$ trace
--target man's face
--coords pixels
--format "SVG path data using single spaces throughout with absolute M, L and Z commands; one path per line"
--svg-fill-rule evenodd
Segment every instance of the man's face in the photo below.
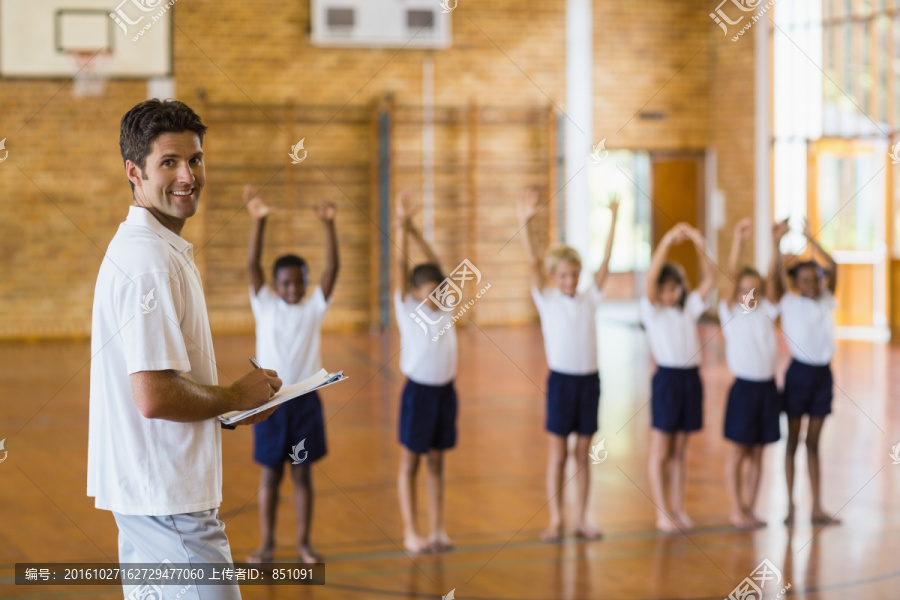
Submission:
M 126 164 L 126 174 L 135 186 L 134 193 L 135 203 L 147 209 L 165 226 L 179 234 L 186 219 L 196 214 L 202 189 L 205 184 L 205 169 L 199 136 L 195 132 L 186 131 L 177 133 L 164 133 L 154 140 L 143 170 L 129 160 Z

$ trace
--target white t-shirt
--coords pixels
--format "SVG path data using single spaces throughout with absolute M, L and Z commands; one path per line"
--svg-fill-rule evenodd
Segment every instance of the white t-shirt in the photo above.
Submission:
M 753 310 L 745 314 L 744 309 L 738 304 L 730 304 L 722 299 L 719 304 L 719 316 L 725 341 L 726 361 L 730 371 L 736 377 L 751 381 L 767 381 L 773 379 L 775 375 L 777 352 L 774 320 L 778 317 L 779 307 L 763 298 Z
M 664 307 L 652 304 L 646 296 L 640 298 L 640 316 L 645 328 L 651 353 L 658 366 L 686 369 L 700 365 L 701 358 L 697 322 L 707 306 L 698 292 L 694 291 L 687 296 L 683 310 L 676 307 Z
M 455 380 L 457 367 L 457 341 L 455 327 L 451 317 L 458 311 L 450 312 L 430 309 L 410 296 L 403 299 L 397 291 L 394 296 L 395 312 L 400 334 L 400 369 L 402 373 L 415 382 L 427 385 L 441 386 Z
M 320 330 L 328 305 L 320 286 L 316 286 L 309 297 L 296 304 L 289 304 L 272 291 L 267 284 L 263 284 L 258 293 L 250 292 L 251 308 L 256 321 L 256 359 L 263 368 L 276 370 L 284 385 L 294 384 L 318 372 L 322 367 Z
M 573 375 L 584 375 L 598 372 L 598 356 L 595 313 L 604 295 L 593 283 L 585 290 L 577 293 L 571 298 L 556 288 L 545 287 L 542 291 L 532 287 L 532 296 L 540 317 L 546 355 L 549 368 L 555 372 Z
M 214 351 L 200 275 L 193 261 L 192 245 L 160 224 L 147 209 L 133 206 L 110 243 L 100 268 L 95 289 L 92 320 L 87 494 L 95 498 L 95 507 L 131 515 L 163 515 L 202 511 L 217 507 L 221 502 L 221 427 L 216 419 L 187 423 L 145 418 L 138 409 L 133 398 L 129 375 L 141 371 L 173 370 L 195 383 L 217 385 Z
M 836 306 L 835 298 L 830 291 L 826 290 L 815 300 L 790 292 L 785 293 L 781 300 L 782 328 L 792 357 L 801 362 L 813 365 L 828 365 L 835 351 L 835 334 L 833 312 Z

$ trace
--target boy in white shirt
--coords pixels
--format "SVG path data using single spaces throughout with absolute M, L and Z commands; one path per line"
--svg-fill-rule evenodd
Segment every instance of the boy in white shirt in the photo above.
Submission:
M 577 291 L 582 265 L 577 251 L 567 246 L 558 246 L 547 251 L 543 266 L 538 258 L 536 236 L 531 223 L 540 210 L 537 191 L 532 189 L 525 192 L 518 205 L 520 227 L 524 230 L 522 238 L 529 264 L 532 296 L 539 313 L 547 360 L 550 371 L 548 378 L 546 428 L 548 433 L 549 449 L 546 483 L 550 513 L 550 525 L 541 535 L 541 541 L 559 542 L 563 534 L 562 513 L 563 481 L 569 435 L 575 432 L 576 490 L 576 520 L 574 531 L 576 536 L 592 540 L 602 538 L 602 533 L 588 521 L 587 515 L 589 502 L 590 474 L 588 455 L 592 436 L 597 431 L 600 391 L 595 313 L 602 298 L 602 289 L 607 277 L 618 211 L 618 198 L 614 196 L 608 205 L 612 215 L 603 262 L 593 277 L 592 285 L 582 292 Z M 548 280 L 554 284 L 553 288 L 545 286 Z
M 701 429 L 703 421 L 703 389 L 699 374 L 700 350 L 697 323 L 705 310 L 707 299 L 715 284 L 711 261 L 705 252 L 705 241 L 699 231 L 686 223 L 678 223 L 664 235 L 653 254 L 646 278 L 645 294 L 640 301 L 641 319 L 646 331 L 649 347 L 657 366 L 652 382 L 651 403 L 652 424 L 649 455 L 649 478 L 654 502 L 657 508 L 656 528 L 668 533 L 691 530 L 693 525 L 684 508 L 688 435 Z M 689 293 L 689 285 L 681 264 L 666 262 L 670 247 L 688 240 L 695 246 L 702 279 L 696 290 Z
M 837 265 L 830 255 L 815 240 L 807 225 L 804 232 L 813 251 L 813 258 L 795 265 L 786 272 L 783 267 L 783 257 L 780 251 L 780 240 L 789 228 L 783 227 L 773 242 L 779 276 L 775 281 L 781 301 L 782 329 L 793 359 L 786 373 L 782 395 L 784 408 L 788 418 L 788 432 L 785 467 L 789 502 L 788 514 L 785 522 L 792 525 L 794 517 L 793 493 L 795 452 L 798 444 L 803 417 L 807 416 L 806 445 L 812 497 L 812 521 L 816 524 L 839 524 L 840 520 L 825 512 L 821 504 L 820 483 L 819 440 L 825 417 L 830 414 L 833 395 L 833 381 L 830 364 L 835 348 L 834 318 Z M 818 253 L 827 265 L 825 269 L 814 259 Z
M 752 219 L 743 219 L 736 224 L 729 262 L 730 282 L 726 296 L 719 302 L 719 317 L 725 341 L 726 361 L 731 372 L 736 378 L 729 392 L 724 423 L 724 436 L 730 442 L 726 462 L 726 487 L 731 505 L 729 520 L 738 530 L 764 526 L 765 522 L 756 517 L 753 510 L 761 476 L 763 446 L 780 439 L 780 399 L 775 381 L 776 351 L 775 322 L 779 313 L 776 286 L 766 285 L 758 271 L 750 266 L 739 267 L 742 243 L 751 236 Z M 775 274 L 777 262 L 773 252 L 769 272 Z M 783 223 L 773 225 L 773 235 L 778 236 Z
M 436 254 L 411 222 L 412 212 L 406 206 L 407 194 L 402 190 L 396 203 L 395 236 L 400 245 L 396 261 L 396 288 L 394 298 L 395 312 L 401 339 L 400 370 L 408 378 L 402 394 L 399 424 L 399 440 L 402 446 L 398 482 L 398 490 L 404 530 L 404 548 L 413 553 L 445 551 L 453 547 L 444 527 L 444 452 L 456 446 L 457 397 L 454 385 L 457 366 L 457 340 L 454 326 L 439 334 L 449 316 L 435 305 L 430 296 L 445 279 Z M 427 539 L 419 535 L 417 526 L 416 477 L 420 459 L 424 454 L 427 458 L 427 486 L 430 533 Z M 412 237 L 426 257 L 426 263 L 417 265 L 408 273 L 408 237 Z
M 326 263 L 318 284 L 305 300 L 309 277 L 306 262 L 295 254 L 283 255 L 273 265 L 273 292 L 266 283 L 260 264 L 266 218 L 276 210 L 266 205 L 249 184 L 244 190 L 244 201 L 253 220 L 248 250 L 251 307 L 256 321 L 256 358 L 260 365 L 277 369 L 286 385 L 298 383 L 319 371 L 322 367 L 320 331 L 339 271 L 338 243 L 335 228 L 335 204 L 322 200 L 316 207 L 316 214 L 323 225 Z M 297 517 L 299 558 L 303 562 L 322 562 L 322 557 L 313 548 L 310 541 L 314 499 L 311 466 L 327 453 L 322 405 L 318 393 L 314 391 L 286 403 L 269 420 L 254 426 L 254 460 L 262 466 L 259 506 L 262 544 L 248 559 L 252 562 L 271 562 L 274 549 L 279 486 L 282 479 L 285 461 L 290 460 Z

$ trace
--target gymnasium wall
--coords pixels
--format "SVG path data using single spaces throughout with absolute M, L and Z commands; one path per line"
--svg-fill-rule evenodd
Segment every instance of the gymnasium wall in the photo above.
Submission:
M 200 213 L 188 223 L 183 235 L 193 242 L 203 277 L 214 332 L 246 332 L 252 327 L 244 280 L 244 255 L 249 219 L 241 207 L 240 190 L 244 181 L 265 187 L 264 198 L 285 210 L 271 219 L 264 261 L 267 268 L 278 253 L 294 250 L 308 257 L 315 280 L 322 265 L 321 231 L 308 206 L 315 198 L 326 197 L 338 202 L 343 272 L 325 328 L 367 328 L 378 316 L 372 302 L 377 270 L 377 197 L 373 193 L 376 108 L 393 111 L 392 147 L 394 187 L 420 187 L 422 60 L 429 55 L 434 63 L 436 118 L 436 246 L 449 269 L 466 257 L 479 267 L 492 290 L 472 309 L 478 324 L 525 322 L 534 318 L 519 239 L 500 249 L 517 231 L 513 201 L 526 184 L 548 189 L 553 173 L 548 149 L 554 142 L 549 106 L 564 108 L 564 1 L 463 0 L 453 15 L 453 47 L 446 51 L 321 49 L 307 44 L 309 2 L 194 1 L 176 5 L 174 34 L 175 84 L 178 98 L 195 107 L 212 127 L 206 141 L 208 182 Z M 93 287 L 102 254 L 131 202 L 118 151 L 118 121 L 122 114 L 147 95 L 144 82 L 111 81 L 103 98 L 72 98 L 65 80 L 0 80 L 0 132 L 11 155 L 0 167 L 0 244 L 4 276 L 0 280 L 0 338 L 75 337 L 89 335 Z M 652 1 L 638 3 L 594 2 L 595 139 L 607 138 L 607 148 L 695 149 L 713 145 L 719 152 L 719 184 L 727 196 L 726 220 L 752 213 L 752 150 L 752 108 L 740 105 L 752 96 L 752 38 L 733 43 L 718 38 L 704 7 L 688 1 Z M 304 163 L 291 166 L 286 153 L 302 137 L 309 155 Z M 666 114 L 666 119 L 631 118 L 640 110 Z M 554 227 L 544 219 L 537 225 L 546 233 Z

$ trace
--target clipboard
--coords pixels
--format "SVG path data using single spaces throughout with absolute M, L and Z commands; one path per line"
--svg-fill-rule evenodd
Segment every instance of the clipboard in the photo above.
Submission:
M 258 407 L 244 411 L 232 411 L 219 416 L 218 419 L 225 428 L 233 428 L 234 424 L 248 417 L 267 410 L 308 393 L 348 379 L 341 371 L 330 373 L 323 368 L 312 376 L 295 384 L 283 387 L 266 403 Z

